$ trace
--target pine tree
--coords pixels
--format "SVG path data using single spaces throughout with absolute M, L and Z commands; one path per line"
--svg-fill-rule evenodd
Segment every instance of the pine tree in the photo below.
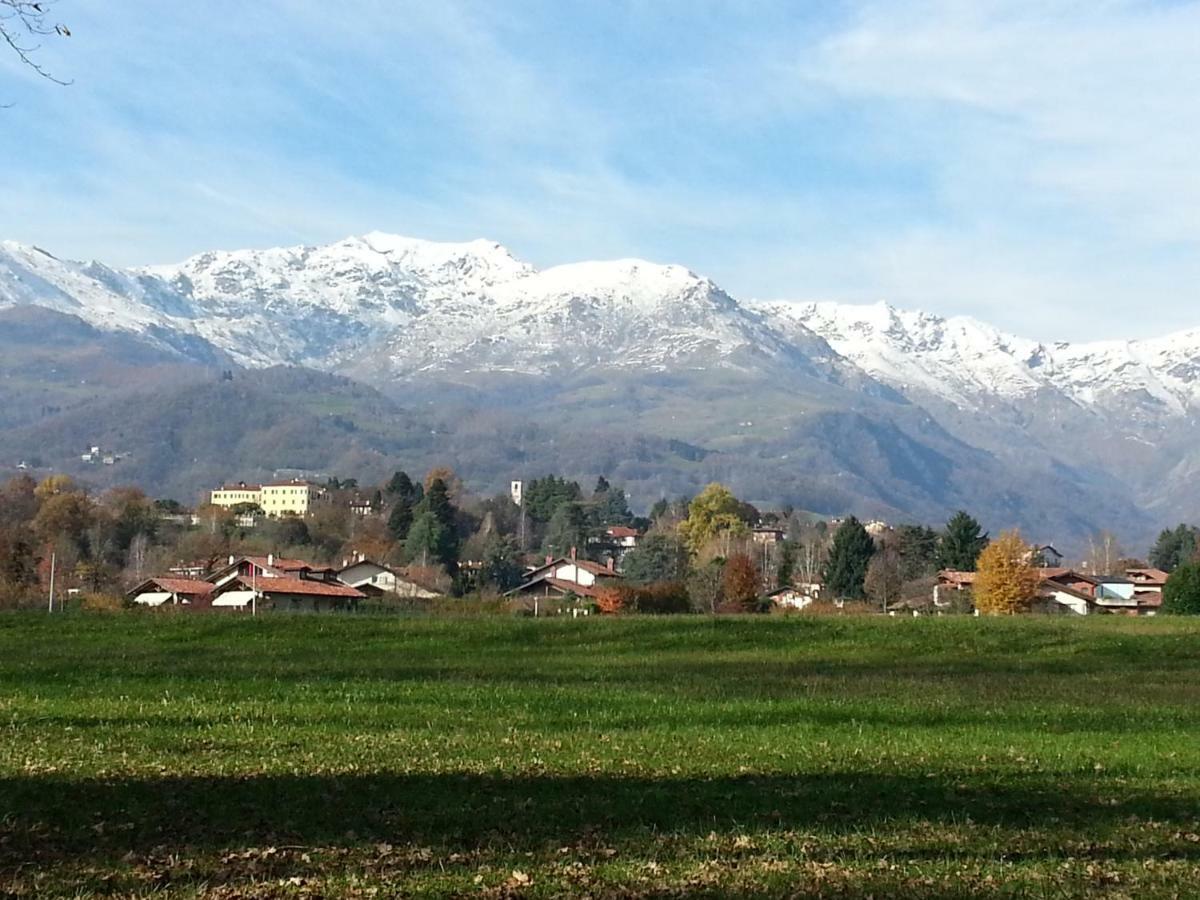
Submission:
M 414 483 L 405 471 L 396 471 L 388 482 L 385 488 L 387 494 L 394 497 L 403 497 L 408 499 L 411 505 L 415 505 L 421 498 L 422 489 L 420 485 Z
M 446 558 L 446 549 L 449 543 L 446 529 L 431 512 L 425 511 L 418 514 L 408 532 L 405 548 L 405 557 L 411 563 L 427 566 L 434 564 L 449 564 Z
M 387 527 L 392 538 L 397 541 L 405 541 L 413 524 L 414 516 L 413 506 L 405 497 L 396 501 L 388 518 Z
M 938 564 L 941 568 L 962 571 L 975 571 L 978 558 L 989 542 L 988 534 L 983 532 L 978 521 L 961 509 L 948 521 L 938 549 Z
M 1194 527 L 1185 524 L 1181 524 L 1174 529 L 1167 529 L 1161 532 L 1150 554 L 1151 565 L 1169 573 L 1184 564 L 1196 558 L 1199 541 Z
M 777 587 L 786 587 L 791 585 L 795 574 L 797 554 L 797 546 L 793 541 L 785 540 L 780 546 L 778 562 L 775 578 Z
M 572 549 L 579 550 L 584 546 L 586 539 L 586 520 L 581 506 L 577 503 L 563 503 L 556 509 L 547 526 L 544 544 L 546 553 L 556 556 L 566 556 Z
M 864 585 L 867 572 L 875 547 L 872 538 L 856 517 L 850 517 L 841 524 L 835 533 L 824 570 L 824 591 L 833 598 L 858 600 L 865 596 Z
M 681 539 L 674 534 L 652 533 L 644 538 L 624 558 L 622 570 L 623 577 L 629 582 L 646 583 L 661 581 L 680 581 L 686 577 L 688 566 L 688 551 Z
M 990 543 L 980 554 L 974 588 L 975 607 L 980 613 L 988 615 L 1009 615 L 1026 612 L 1037 593 L 1040 577 L 1030 561 L 1030 549 L 1021 538 L 1020 533 L 1015 531 L 1002 533 L 996 541 Z
M 436 529 L 424 529 L 421 534 L 423 540 L 428 540 L 426 532 L 436 536 L 433 557 L 450 570 L 454 568 L 458 554 L 458 541 L 455 511 L 450 501 L 448 485 L 440 478 L 434 478 L 414 511 L 415 519 L 407 541 L 412 542 L 412 532 L 426 515 L 437 525 Z

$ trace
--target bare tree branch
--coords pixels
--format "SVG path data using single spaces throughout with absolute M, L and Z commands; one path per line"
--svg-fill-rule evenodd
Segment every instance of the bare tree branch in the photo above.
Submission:
M 0 40 L 15 52 L 20 61 L 31 68 L 40 76 L 59 85 L 67 85 L 72 82 L 61 80 L 48 71 L 33 56 L 41 47 L 40 38 L 50 36 L 70 37 L 71 31 L 63 24 L 54 22 L 49 16 L 49 10 L 57 0 L 0 0 Z

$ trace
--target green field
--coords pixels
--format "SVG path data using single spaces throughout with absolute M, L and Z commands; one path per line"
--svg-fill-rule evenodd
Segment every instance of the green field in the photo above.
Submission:
M 481 895 L 492 896 L 1195 896 L 1200 889 L 1200 624 L 1182 620 L 703 618 L 556 621 L 111 615 L 48 616 L 0 615 L 0 896 L 106 895 L 303 896 Z

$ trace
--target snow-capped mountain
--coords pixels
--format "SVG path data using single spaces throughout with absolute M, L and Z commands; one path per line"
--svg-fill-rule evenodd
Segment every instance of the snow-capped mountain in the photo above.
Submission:
M 374 232 L 323 246 L 204 253 L 177 264 L 117 272 L 98 263 L 65 262 L 40 249 L 6 242 L 0 250 L 0 305 L 39 305 L 76 315 L 98 328 L 156 335 L 169 332 L 206 341 L 249 368 L 288 363 L 379 378 L 440 371 L 542 374 L 591 366 L 659 371 L 672 366 L 754 368 L 765 361 L 834 381 L 859 375 L 821 339 L 799 326 L 782 335 L 759 315 L 743 308 L 711 281 L 681 267 L 631 260 L 570 264 L 539 271 L 494 242 L 439 243 Z
M 1079 534 L 1124 515 L 1135 530 L 1200 499 L 1200 465 L 1192 448 L 1200 441 L 1200 329 L 1147 341 L 1052 345 L 1013 336 L 966 317 L 946 318 L 879 305 L 740 303 L 709 279 L 681 267 L 634 260 L 576 263 L 539 270 L 494 242 L 438 243 L 375 232 L 322 246 L 203 253 L 178 264 L 118 270 L 97 262 L 70 262 L 27 244 L 0 243 L 0 307 L 42 307 L 77 318 L 103 333 L 129 336 L 179 360 L 246 367 L 301 366 L 370 383 L 404 402 L 454 407 L 447 427 L 475 423 L 483 435 L 488 409 L 515 406 L 503 424 L 538 410 L 538 423 L 558 429 L 562 447 L 602 423 L 606 436 L 624 429 L 633 447 L 645 435 L 682 447 L 681 468 L 646 477 L 646 489 L 684 490 L 697 479 L 726 479 L 762 496 L 840 513 L 852 507 L 867 515 L 936 517 L 961 505 L 993 512 L 1000 527 L 1022 521 L 1050 539 Z M 59 399 L 39 401 L 27 392 L 20 397 L 26 420 L 58 415 Z M 468 467 L 479 438 L 456 444 L 446 445 Z M 603 444 L 570 452 L 603 455 Z M 35 334 L 36 316 L 21 326 Z
M 1085 410 L 1140 419 L 1187 416 L 1200 410 L 1200 329 L 1151 340 L 1047 344 L 1007 334 L 975 319 L 960 316 L 945 318 L 917 311 L 899 310 L 887 304 L 777 303 L 757 304 L 771 322 L 801 324 L 825 338 L 834 349 L 874 377 L 921 401 L 934 397 L 966 409 L 984 410 L 998 403 L 1020 404 L 1054 394 Z

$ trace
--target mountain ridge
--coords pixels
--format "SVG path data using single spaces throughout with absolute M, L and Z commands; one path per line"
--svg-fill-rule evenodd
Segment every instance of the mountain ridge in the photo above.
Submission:
M 684 267 L 635 259 L 572 263 L 538 270 L 492 240 L 444 243 L 373 232 L 324 245 L 200 253 L 178 264 L 122 269 L 60 259 L 42 249 L 7 241 L 0 245 L 0 307 L 42 306 L 109 333 L 126 333 L 165 353 L 209 366 L 221 359 L 236 367 L 300 366 L 361 381 L 408 405 L 437 402 L 459 422 L 504 408 L 510 419 L 537 413 L 560 437 L 605 428 L 614 440 L 635 441 L 639 435 L 701 447 L 716 461 L 702 477 L 742 478 L 762 491 L 797 464 L 813 467 L 811 480 L 791 474 L 775 481 L 793 502 L 807 485 L 832 498 L 842 477 L 846 502 L 867 509 L 940 515 L 946 503 L 969 504 L 975 496 L 1008 521 L 1082 534 L 1127 509 L 1125 531 L 1142 534 L 1155 516 L 1171 515 L 1200 498 L 1194 411 L 1200 403 L 1200 328 L 1141 342 L 1045 343 L 1017 337 L 967 317 L 941 317 L 887 306 L 740 302 L 711 280 Z M 666 478 L 675 488 L 701 477 L 701 466 L 682 479 Z

